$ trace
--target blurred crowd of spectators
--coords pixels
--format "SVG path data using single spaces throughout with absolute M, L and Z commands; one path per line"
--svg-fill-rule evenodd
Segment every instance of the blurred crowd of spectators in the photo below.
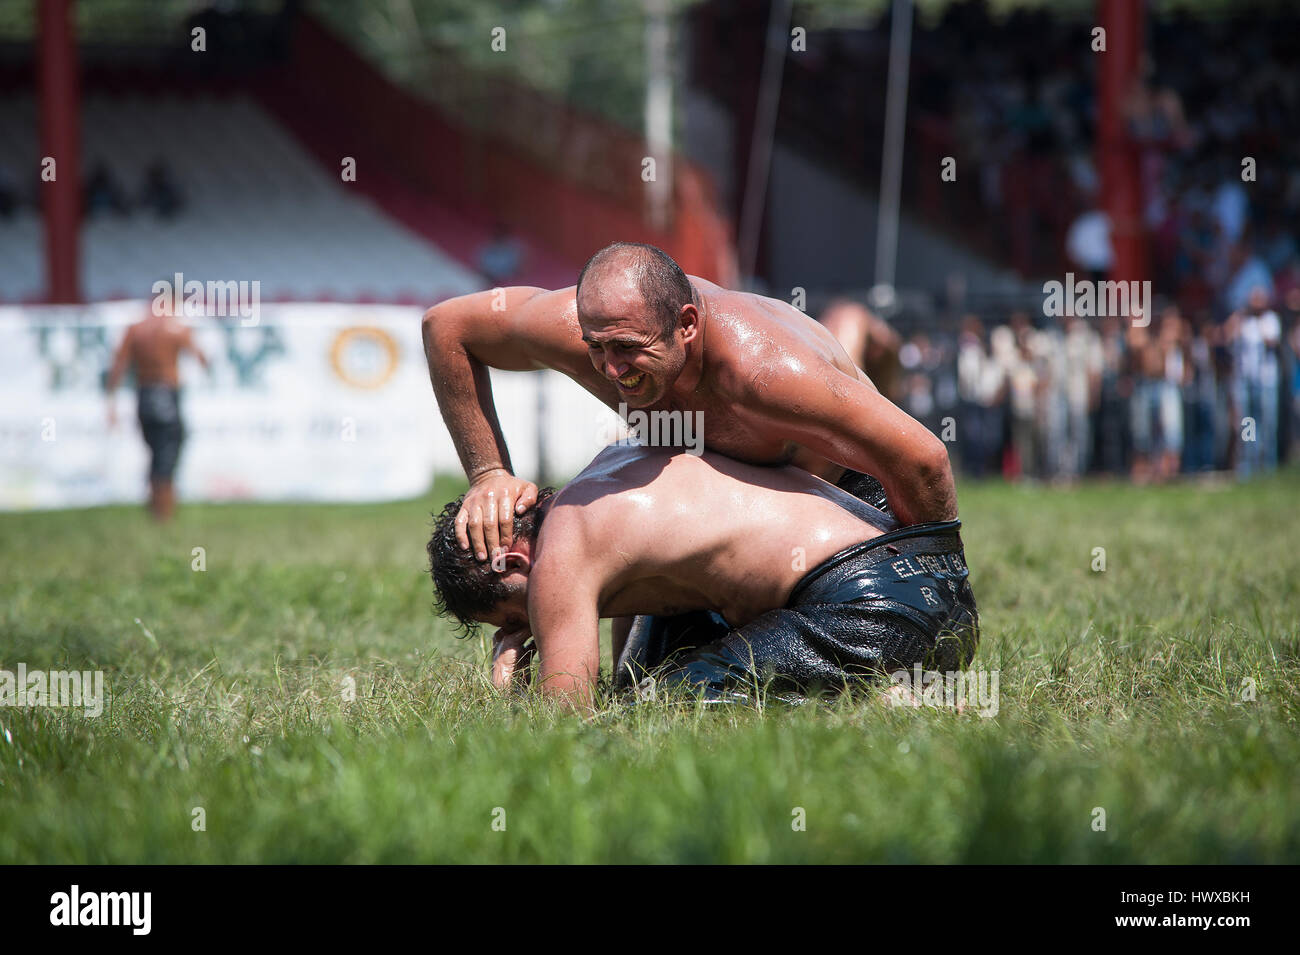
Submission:
M 955 425 L 954 460 L 969 474 L 1070 480 L 1089 473 L 1127 474 L 1140 481 L 1163 481 L 1182 473 L 1232 470 L 1245 477 L 1300 454 L 1300 144 L 1293 131 L 1300 120 L 1300 12 L 1276 8 L 1269 16 L 1150 16 L 1141 79 L 1124 98 L 1124 117 L 1138 150 L 1151 280 L 1168 301 L 1145 329 L 1116 318 L 1047 320 L 1020 311 L 992 328 L 971 314 L 953 332 L 915 334 L 899 345 L 901 375 L 894 399 L 941 435 L 947 418 Z M 918 198 L 931 215 L 993 234 L 982 238 L 1026 277 L 1104 278 L 1113 263 L 1108 220 L 1099 207 L 1095 154 L 1097 57 L 1090 44 L 1088 24 L 1029 9 L 998 20 L 979 2 L 950 6 L 939 24 L 916 34 L 914 139 L 923 154 L 953 155 L 979 179 L 975 196 L 955 195 L 923 180 Z
M 1292 132 L 1300 115 L 1300 77 L 1295 70 L 1297 20 L 1281 23 L 1266 17 L 1239 17 L 1218 24 L 1188 23 L 1156 34 L 1155 55 L 1160 66 L 1149 82 L 1134 90 L 1127 104 L 1128 127 L 1140 145 L 1146 225 L 1151 235 L 1156 286 L 1169 290 L 1184 313 L 1222 316 L 1244 309 L 1255 288 L 1263 288 L 1270 300 L 1282 303 L 1300 284 L 1300 247 L 1296 239 L 1300 218 L 1300 144 Z
M 1182 474 L 1230 470 L 1245 478 L 1274 468 L 1289 457 L 1300 457 L 1300 289 L 1289 292 L 1283 309 L 1271 309 L 1266 292 L 1260 288 L 1222 323 L 1188 319 L 1176 304 L 1165 305 L 1145 328 L 1113 317 L 1097 320 L 1070 317 L 1036 328 L 1027 312 L 1013 312 L 1006 323 L 988 329 L 977 315 L 964 316 L 956 333 L 917 333 L 900 343 L 895 401 L 950 443 L 954 463 L 967 475 L 1070 481 L 1089 474 L 1127 475 L 1140 482 L 1163 482 Z
M 1128 92 L 1123 105 L 1128 128 L 1138 147 L 1153 278 L 1190 317 L 1206 310 L 1218 320 L 1243 307 L 1252 287 L 1263 284 L 1280 302 L 1300 281 L 1300 141 L 1292 134 L 1300 118 L 1300 74 L 1293 68 L 1300 51 L 1300 12 L 1278 8 L 1267 16 L 1151 16 L 1141 81 Z M 1088 24 L 1054 16 L 1050 10 L 1016 12 L 1004 21 L 993 18 L 983 4 L 953 4 L 937 27 L 918 33 L 915 135 L 920 149 L 958 157 L 959 167 L 977 170 L 978 203 L 964 208 L 934 183 L 920 198 L 938 218 L 956 216 L 993 233 L 993 244 L 1024 277 L 1056 275 L 1067 268 L 1092 274 L 1109 268 L 1108 222 L 1099 210 L 1095 142 L 1097 111 L 1095 77 L 1099 53 L 1092 51 Z

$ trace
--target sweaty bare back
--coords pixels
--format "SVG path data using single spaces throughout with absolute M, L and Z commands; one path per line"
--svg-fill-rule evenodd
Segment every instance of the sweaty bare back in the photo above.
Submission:
M 735 627 L 768 610 L 783 606 L 796 583 L 812 568 L 839 550 L 875 537 L 895 526 L 891 518 L 839 489 L 795 467 L 757 467 L 707 452 L 700 456 L 657 449 L 615 446 L 605 450 L 555 498 L 539 538 L 535 573 L 567 573 L 579 567 L 600 579 L 600 616 L 646 613 L 668 614 L 699 609 L 716 610 Z M 557 541 L 555 552 L 547 552 L 547 540 Z

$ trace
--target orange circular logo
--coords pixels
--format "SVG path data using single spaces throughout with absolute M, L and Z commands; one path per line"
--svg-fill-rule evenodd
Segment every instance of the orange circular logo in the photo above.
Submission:
M 396 340 L 386 330 L 372 326 L 353 326 L 340 331 L 331 345 L 330 360 L 335 373 L 342 381 L 350 386 L 363 389 L 373 389 L 384 386 L 397 370 L 400 353 Z

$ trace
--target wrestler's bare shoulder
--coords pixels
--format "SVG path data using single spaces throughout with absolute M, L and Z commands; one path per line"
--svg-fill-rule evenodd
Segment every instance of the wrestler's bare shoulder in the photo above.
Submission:
M 636 527 L 643 531 L 679 516 L 684 503 L 683 487 L 709 482 L 714 469 L 698 456 L 676 449 L 616 444 L 605 448 L 556 497 L 551 514 L 562 508 L 582 512 L 581 519 L 593 527 L 609 526 Z
M 554 497 L 539 535 L 539 552 L 554 568 L 561 565 L 582 573 L 603 578 L 631 564 L 647 551 L 647 542 L 661 539 L 669 530 L 695 521 L 694 515 L 683 516 L 683 509 L 691 507 L 694 499 L 683 493 L 684 487 L 675 474 L 692 466 L 693 456 L 685 454 L 674 455 L 670 450 L 614 445 L 602 450 L 593 461 Z M 678 458 L 692 458 L 692 462 L 672 463 Z M 665 471 L 672 469 L 673 479 L 665 479 Z
M 556 497 L 557 504 L 581 507 L 594 523 L 633 522 L 641 529 L 691 516 L 696 502 L 727 497 L 734 503 L 756 490 L 813 493 L 833 499 L 844 494 L 820 479 L 798 468 L 753 465 L 710 450 L 697 455 L 678 449 L 613 444 L 605 449 Z
M 794 374 L 806 374 L 813 365 L 827 363 L 845 372 L 856 375 L 855 367 L 834 336 L 823 326 L 789 303 L 752 293 L 728 290 L 709 282 L 693 279 L 708 303 L 708 324 L 705 334 L 710 357 L 709 371 L 715 385 L 724 390 L 744 388 L 763 372 L 780 374 L 783 369 Z

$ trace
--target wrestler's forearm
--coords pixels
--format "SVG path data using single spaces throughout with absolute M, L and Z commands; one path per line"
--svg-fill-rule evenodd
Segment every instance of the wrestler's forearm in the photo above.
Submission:
M 440 389 L 435 385 L 435 393 L 445 422 L 451 435 L 465 474 L 471 481 L 483 474 L 500 469 L 513 473 L 508 447 L 496 411 L 488 368 L 470 358 L 469 389 L 456 385 Z
M 912 524 L 954 520 L 958 517 L 955 483 L 946 445 L 932 433 L 909 418 L 911 433 L 900 437 L 893 448 L 893 466 L 881 468 L 877 476 L 884 487 L 890 507 L 901 524 Z
M 915 423 L 913 434 L 897 437 L 889 447 L 869 450 L 855 432 L 843 429 L 826 439 L 820 434 L 809 434 L 804 445 L 838 466 L 874 476 L 881 482 L 891 510 L 901 524 L 912 524 L 953 520 L 957 517 L 956 489 L 946 446 L 929 431 Z
M 946 467 L 921 470 L 919 479 L 913 484 L 894 482 L 882 481 L 892 510 L 902 525 L 930 522 L 955 520 L 958 515 L 956 491 L 951 468 Z
M 594 708 L 595 688 L 599 673 L 599 656 L 588 653 L 581 645 L 588 641 L 576 639 L 568 640 L 564 635 L 537 638 L 538 656 L 537 686 L 545 696 L 560 704 L 564 709 L 581 714 L 590 713 Z
M 113 396 L 125 375 L 128 362 L 128 357 L 124 343 L 115 353 L 105 384 L 106 393 L 109 398 Z
M 507 446 L 496 412 L 491 386 L 489 369 L 471 355 L 463 342 L 434 323 L 426 320 L 422 326 L 425 350 L 434 392 L 441 414 L 451 436 L 466 476 L 472 480 L 482 474 L 498 469 L 512 470 Z
M 840 466 L 874 476 L 882 483 L 893 514 L 904 524 L 945 521 L 956 518 L 956 497 L 946 445 L 926 428 L 856 376 L 851 377 L 827 366 L 796 375 L 783 368 L 771 369 L 758 387 L 749 387 L 737 403 L 750 409 L 773 437 L 781 436 Z
M 528 603 L 530 627 L 536 643 L 538 658 L 537 684 L 543 693 L 572 711 L 591 711 L 600 667 L 598 596 L 604 581 L 597 562 L 590 560 L 589 541 L 582 533 L 562 533 L 548 540 L 547 545 L 557 555 L 555 563 L 548 566 L 540 563 L 530 575 Z
M 545 676 L 539 671 L 540 688 L 545 696 L 553 700 L 567 711 L 582 715 L 586 715 L 594 711 L 594 679 L 567 673 L 553 673 Z

